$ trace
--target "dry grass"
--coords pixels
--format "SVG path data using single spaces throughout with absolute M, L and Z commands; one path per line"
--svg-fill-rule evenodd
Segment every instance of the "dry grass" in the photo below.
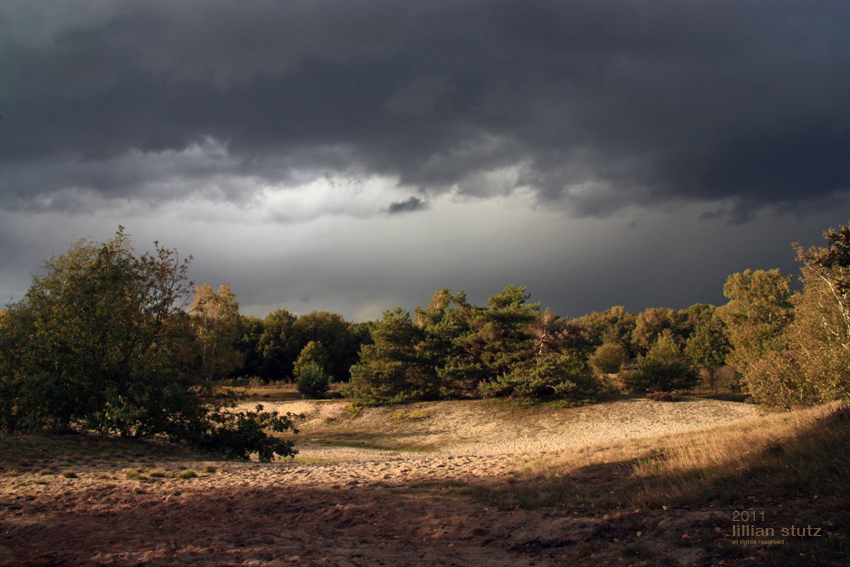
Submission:
M 691 535 L 704 550 L 739 559 L 754 553 L 747 565 L 767 565 L 798 566 L 815 564 L 844 565 L 850 549 L 850 407 L 836 404 L 789 413 L 771 414 L 738 424 L 685 434 L 614 443 L 547 455 L 531 460 L 507 482 L 449 483 L 445 488 L 474 496 L 499 508 L 529 507 L 552 507 L 569 510 L 578 515 L 616 518 L 621 525 L 648 526 L 670 510 L 716 512 L 717 518 Z M 756 510 L 765 512 L 768 526 L 821 526 L 824 538 L 791 538 L 781 547 L 748 552 L 745 547 L 734 546 L 720 535 L 731 531 L 733 510 Z
M 776 495 L 792 495 L 799 482 L 821 480 L 821 474 L 850 475 L 850 455 L 847 445 L 850 440 L 850 411 L 840 406 L 833 405 L 792 413 L 772 414 L 738 424 L 683 434 L 586 447 L 573 451 L 548 454 L 530 461 L 515 476 L 509 488 L 492 488 L 491 495 L 503 499 L 502 505 L 556 505 L 565 504 L 607 508 L 643 508 L 688 501 L 698 498 L 718 497 L 730 503 L 744 498 L 739 480 L 743 477 L 751 478 L 748 487 L 758 483 L 766 491 Z

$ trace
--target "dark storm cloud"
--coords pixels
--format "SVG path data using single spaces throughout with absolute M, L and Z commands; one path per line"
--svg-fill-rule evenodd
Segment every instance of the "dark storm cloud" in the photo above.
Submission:
M 412 196 L 406 200 L 398 202 L 391 203 L 388 209 L 389 214 L 398 214 L 426 210 L 430 207 L 427 202 Z
M 734 206 L 715 214 L 743 221 L 765 205 L 796 207 L 849 189 L 850 177 L 850 5 L 845 2 L 495 2 L 454 0 L 404 3 L 363 0 L 359 2 L 193 2 L 97 4 L 71 18 L 45 21 L 32 36 L 10 33 L 24 20 L 14 7 L 1 9 L 3 74 L 0 150 L 0 203 L 7 208 L 72 206 L 58 197 L 92 192 L 107 197 L 183 199 L 190 186 L 215 187 L 229 201 L 245 198 L 237 178 L 289 183 L 298 172 L 379 174 L 397 177 L 401 185 L 432 194 L 451 190 L 483 198 L 525 185 L 535 191 L 542 206 L 563 206 L 579 216 L 606 215 L 629 204 L 648 205 L 670 200 L 730 200 Z M 512 186 L 491 182 L 488 173 L 513 169 Z M 51 14 L 51 3 L 43 5 L 44 18 Z

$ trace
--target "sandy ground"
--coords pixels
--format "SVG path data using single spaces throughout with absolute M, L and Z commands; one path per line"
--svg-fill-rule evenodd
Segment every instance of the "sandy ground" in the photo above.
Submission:
M 162 565 L 353 566 L 394 565 L 427 566 L 461 565 L 470 567 L 573 564 L 583 542 L 604 539 L 623 545 L 715 519 L 711 512 L 670 511 L 637 529 L 605 518 L 584 518 L 550 510 L 496 510 L 470 498 L 440 492 L 440 481 L 507 476 L 526 460 L 539 454 L 628 438 L 644 438 L 731 423 L 754 416 L 753 405 L 706 400 L 669 403 L 635 399 L 576 408 L 528 413 L 484 403 L 436 403 L 398 408 L 367 408 L 355 417 L 342 401 L 296 402 L 264 406 L 306 415 L 299 423 L 298 458 L 271 463 L 212 463 L 204 473 L 197 462 L 154 464 L 170 471 L 190 466 L 200 471 L 198 478 L 150 477 L 132 481 L 118 474 L 105 475 L 99 466 L 78 469 L 77 478 L 27 475 L 0 478 L 0 565 Z M 703 565 L 705 557 L 698 547 L 655 551 L 671 565 Z M 587 554 L 586 559 L 603 565 L 608 557 L 618 565 L 653 565 L 646 561 L 623 562 L 614 549 Z M 326 445 L 342 440 L 360 447 Z

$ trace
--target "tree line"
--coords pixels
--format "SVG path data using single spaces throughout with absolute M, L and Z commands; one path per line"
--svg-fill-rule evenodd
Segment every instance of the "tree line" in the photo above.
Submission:
M 719 307 L 700 303 L 683 310 L 654 307 L 633 315 L 620 306 L 569 320 L 539 307 L 522 286 L 509 285 L 482 306 L 471 305 L 463 291 L 438 290 L 425 308 L 386 310 L 380 320 L 354 324 L 333 313 L 316 311 L 298 316 L 282 308 L 263 318 L 240 316 L 238 301 L 226 283 L 214 291 L 209 285 L 195 286 L 188 278 L 189 259 L 155 243 L 155 251 L 137 256 L 122 228 L 106 243 L 80 241 L 61 257 L 49 259 L 23 298 L 0 313 L 0 432 L 73 429 L 136 437 L 158 436 L 233 456 L 291 454 L 291 444 L 265 432 L 291 430 L 291 418 L 262 410 L 237 413 L 227 392 L 213 386 L 222 381 L 296 382 L 303 395 L 321 397 L 331 381 L 344 382 L 343 392 L 364 405 L 466 397 L 559 398 L 586 400 L 609 388 L 637 393 L 691 389 L 703 380 L 708 387 L 724 386 L 751 394 L 756 402 L 773 407 L 792 407 L 848 398 L 850 389 L 850 228 L 825 232 L 826 246 L 807 249 L 794 245 L 801 267 L 802 292 L 791 292 L 792 277 L 777 270 L 749 270 L 729 276 L 722 290 L 729 302 Z
M 417 308 L 412 316 L 401 308 L 386 311 L 371 327 L 372 344 L 363 344 L 359 361 L 352 369 L 348 393 L 366 403 L 382 403 L 470 396 L 506 396 L 529 399 L 552 397 L 586 399 L 607 388 L 636 393 L 690 390 L 701 382 L 716 390 L 720 382 L 730 390 L 747 392 L 757 404 L 777 408 L 805 406 L 850 398 L 850 227 L 825 232 L 826 246 L 806 249 L 793 243 L 801 269 L 802 291 L 791 292 L 792 277 L 775 270 L 748 270 L 730 275 L 723 286 L 726 305 L 696 304 L 687 309 L 651 308 L 635 315 L 618 306 L 570 320 L 530 303 L 524 287 L 510 286 L 488 300 L 487 307 L 470 306 L 463 291 L 453 296 L 448 288 L 435 293 L 426 309 Z

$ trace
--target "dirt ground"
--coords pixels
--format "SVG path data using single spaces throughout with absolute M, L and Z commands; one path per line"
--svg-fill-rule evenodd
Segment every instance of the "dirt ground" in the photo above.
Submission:
M 529 412 L 482 403 L 438 403 L 355 411 L 339 400 L 265 405 L 306 415 L 299 425 L 298 458 L 269 463 L 201 462 L 170 457 L 133 463 L 96 461 L 75 465 L 72 472 L 26 470 L 0 477 L 0 565 L 89 565 L 426 566 L 512 567 L 519 565 L 555 566 L 583 563 L 599 565 L 705 565 L 708 556 L 701 548 L 677 545 L 691 530 L 720 525 L 720 514 L 709 510 L 665 510 L 649 514 L 590 517 L 561 509 L 499 509 L 451 491 L 451 483 L 507 477 L 534 455 L 627 438 L 642 438 L 726 424 L 754 416 L 752 405 L 709 400 L 667 403 L 644 400 L 625 400 L 599 405 Z M 180 478 L 190 467 L 197 476 Z

